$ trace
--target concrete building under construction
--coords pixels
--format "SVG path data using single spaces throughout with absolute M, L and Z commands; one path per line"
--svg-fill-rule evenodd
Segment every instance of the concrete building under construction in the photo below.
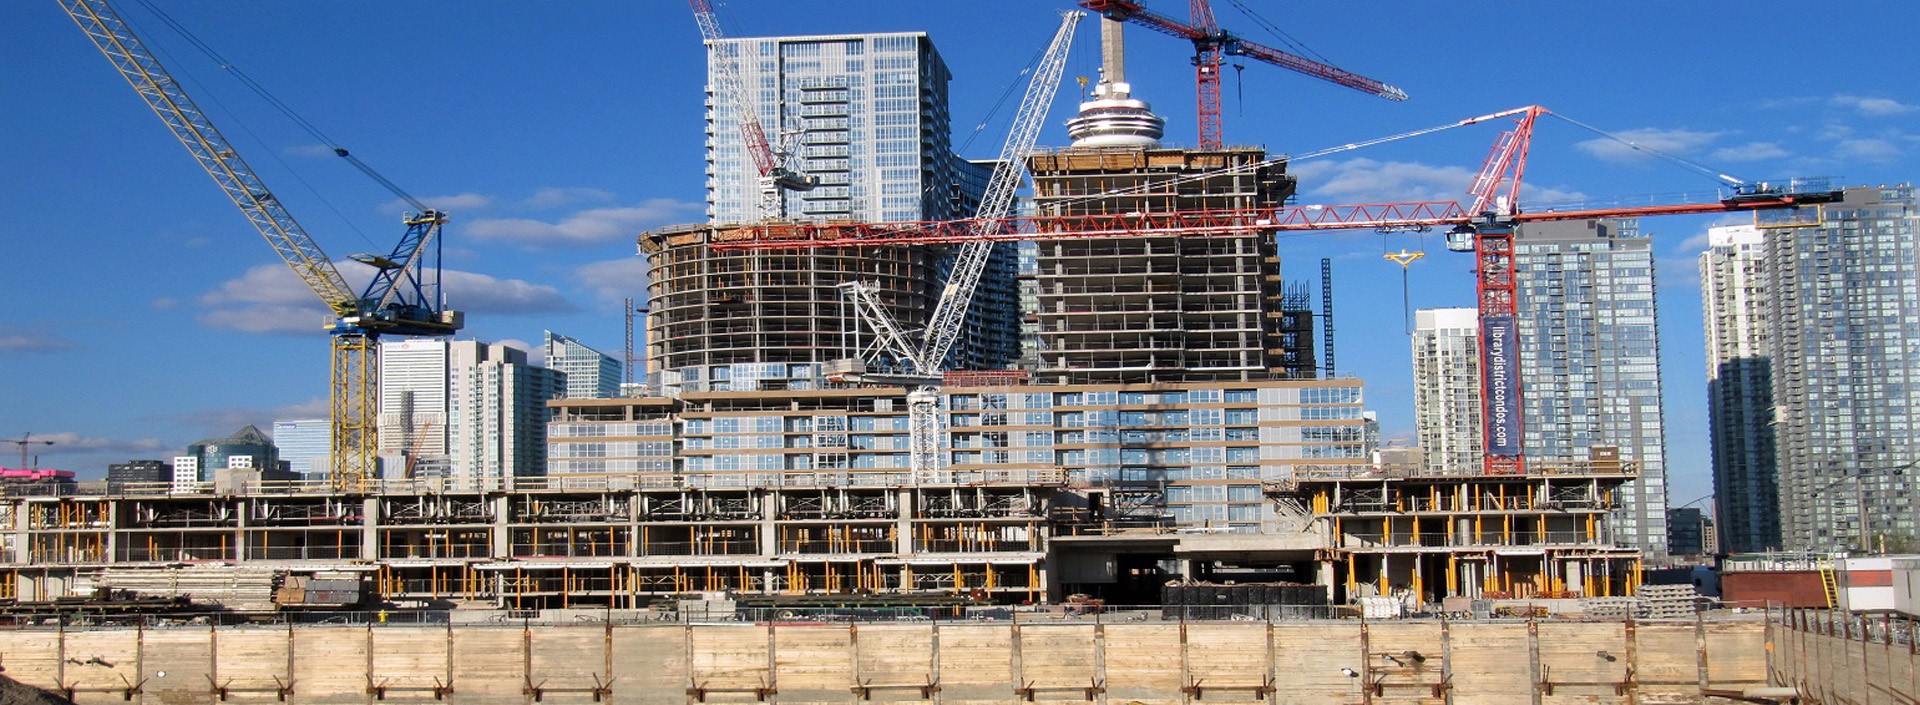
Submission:
M 1043 378 L 1071 383 L 1288 378 L 1314 377 L 1312 317 L 1302 296 L 1284 299 L 1278 255 L 1271 232 L 1252 230 L 1217 237 L 1043 238 L 1036 243 L 1037 373 Z M 1106 53 L 1102 79 L 1069 127 L 1072 147 L 1034 155 L 1028 160 L 1034 181 L 1034 211 L 1041 216 L 1102 215 L 1277 207 L 1294 193 L 1297 181 L 1285 172 L 1285 163 L 1255 148 L 1197 150 L 1161 148 L 1161 119 L 1131 93 L 1120 52 L 1119 21 L 1102 22 Z

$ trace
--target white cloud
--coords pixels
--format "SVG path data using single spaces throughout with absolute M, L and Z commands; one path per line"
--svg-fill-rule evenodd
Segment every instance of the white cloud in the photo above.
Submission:
M 605 302 L 617 302 L 629 297 L 643 302 L 647 297 L 646 289 L 649 283 L 646 257 L 631 256 L 622 258 L 595 262 L 574 269 L 574 277 L 584 287 L 594 292 L 598 299 Z
M 1705 147 L 1726 133 L 1678 129 L 1640 128 L 1613 133 L 1619 139 L 1597 138 L 1576 143 L 1575 147 L 1599 159 L 1614 162 L 1636 162 L 1653 156 L 1633 145 L 1671 154 L 1683 153 Z
M 1893 140 L 1878 138 L 1841 139 L 1835 146 L 1836 155 L 1844 160 L 1858 160 L 1874 162 L 1888 162 L 1896 160 L 1904 154 L 1903 148 Z
M 519 218 L 489 219 L 476 221 L 465 227 L 465 234 L 475 239 L 515 243 L 531 246 L 557 245 L 562 246 L 588 245 L 634 238 L 648 227 L 674 222 L 700 212 L 704 206 L 663 198 L 648 200 L 636 206 L 590 209 L 577 212 L 556 222 Z
M 1314 184 L 1307 191 L 1314 197 L 1337 203 L 1388 203 L 1418 201 L 1465 201 L 1476 172 L 1459 166 L 1438 166 L 1409 162 L 1384 162 L 1362 158 L 1340 161 L 1312 161 L 1293 166 L 1289 169 L 1305 183 Z M 1581 200 L 1586 196 L 1577 192 L 1523 185 L 1522 197 L 1523 203 L 1538 204 Z
M 331 147 L 321 144 L 308 144 L 291 147 L 285 150 L 288 155 L 299 157 L 335 157 L 336 153 Z
M 1841 94 L 1837 94 L 1830 99 L 1831 104 L 1839 107 L 1852 109 L 1869 116 L 1880 117 L 1899 115 L 1920 110 L 1920 106 L 1907 105 L 1892 99 Z
M 198 319 L 209 327 L 253 333 L 278 334 L 311 334 L 320 331 L 332 319 L 331 312 L 286 266 L 277 263 L 253 266 L 240 276 L 199 297 L 199 303 L 209 310 Z M 553 287 L 514 279 L 500 279 L 482 274 L 443 269 L 442 283 L 452 307 L 470 314 L 515 314 L 571 311 L 577 309 Z M 370 271 L 356 262 L 339 265 L 350 286 L 357 292 L 370 279 Z
M 1689 237 L 1676 246 L 1679 251 L 1691 254 L 1696 254 L 1704 251 L 1710 246 L 1711 230 L 1717 227 L 1739 225 L 1750 225 L 1754 222 L 1751 214 L 1738 213 L 1721 214 L 1700 231 Z
M 1751 142 L 1743 145 L 1724 147 L 1716 150 L 1709 155 L 1708 159 L 1714 162 L 1730 162 L 1757 161 L 1783 158 L 1791 156 L 1789 152 L 1774 142 Z
M 147 453 L 174 448 L 173 446 L 158 439 L 149 438 L 135 439 L 114 439 L 86 436 L 73 432 L 59 432 L 55 433 L 35 433 L 30 437 L 34 442 L 51 441 L 52 445 L 44 447 L 46 452 L 72 451 L 106 451 L 136 453 Z
M 24 352 L 29 353 L 58 351 L 74 348 L 74 343 L 46 330 L 17 326 L 0 326 L 0 352 Z
M 590 202 L 606 202 L 614 199 L 614 194 L 605 190 L 587 187 L 544 187 L 537 190 L 534 195 L 524 201 L 523 205 L 530 208 L 552 208 Z
M 540 313 L 562 313 L 577 310 L 576 306 L 565 299 L 555 287 L 514 279 L 500 279 L 484 274 L 448 270 L 443 272 L 443 283 L 449 303 L 453 308 L 472 314 L 497 314 L 506 315 Z
M 482 194 L 467 192 L 458 194 L 422 197 L 416 199 L 431 208 L 456 215 L 465 212 L 485 209 L 492 205 L 493 199 Z M 413 206 L 404 200 L 394 200 L 383 204 L 381 208 L 385 212 L 396 213 L 413 210 Z
M 156 310 L 172 310 L 177 308 L 182 304 L 181 300 L 170 297 L 158 297 L 149 302 L 150 307 Z

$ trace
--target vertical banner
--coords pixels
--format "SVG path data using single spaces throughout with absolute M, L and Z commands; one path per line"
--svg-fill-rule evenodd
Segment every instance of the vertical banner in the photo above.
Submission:
M 1513 457 L 1522 453 L 1520 418 L 1520 384 L 1518 376 L 1517 333 L 1514 316 L 1486 316 L 1482 320 L 1481 339 L 1485 346 L 1482 352 L 1482 367 L 1485 420 L 1484 425 L 1486 454 Z

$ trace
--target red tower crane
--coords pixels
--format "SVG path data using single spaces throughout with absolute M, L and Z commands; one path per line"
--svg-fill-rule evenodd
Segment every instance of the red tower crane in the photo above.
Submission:
M 758 173 L 757 185 L 760 191 L 762 216 L 767 219 L 785 219 L 784 190 L 811 190 L 818 182 L 792 168 L 790 151 L 777 148 L 769 140 L 759 119 L 757 104 L 743 83 L 739 65 L 742 59 L 736 46 L 734 56 L 729 57 L 720 41 L 725 38 L 711 0 L 689 0 L 694 16 L 710 52 L 717 114 L 718 101 L 730 101 L 739 116 L 739 132 Z
M 1822 180 L 1798 179 L 1780 185 L 1719 176 L 1732 184 L 1717 200 L 1696 200 L 1659 205 L 1524 211 L 1519 206 L 1519 194 L 1536 119 L 1550 112 L 1541 106 L 1528 106 L 1383 139 L 1361 142 L 1341 149 L 1513 117 L 1514 126 L 1499 135 L 1471 187 L 1469 205 L 1452 202 L 1286 206 L 1266 208 L 1072 215 L 1027 215 L 998 219 L 866 224 L 760 224 L 716 234 L 712 247 L 724 250 L 851 247 L 1027 239 L 1241 235 L 1258 232 L 1447 227 L 1450 250 L 1474 253 L 1483 393 L 1484 473 L 1494 476 L 1525 473 L 1521 389 L 1517 365 L 1518 290 L 1513 261 L 1515 228 L 1523 223 L 1771 210 L 1836 201 L 1841 197 Z
M 1081 0 L 1080 5 L 1113 20 L 1133 23 L 1171 36 L 1188 40 L 1193 44 L 1197 94 L 1198 148 L 1213 151 L 1222 147 L 1220 72 L 1224 54 L 1244 56 L 1395 101 L 1407 100 L 1407 94 L 1397 87 L 1301 56 L 1245 40 L 1220 29 L 1215 21 L 1209 0 L 1189 0 L 1191 22 L 1185 22 L 1150 10 L 1134 0 Z

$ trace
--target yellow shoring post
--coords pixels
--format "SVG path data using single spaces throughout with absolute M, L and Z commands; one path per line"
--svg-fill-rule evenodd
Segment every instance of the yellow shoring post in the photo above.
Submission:
M 1347 592 L 1350 600 L 1357 591 L 1358 582 L 1355 568 L 1356 568 L 1355 556 L 1351 551 L 1345 554 L 1346 562 Z

